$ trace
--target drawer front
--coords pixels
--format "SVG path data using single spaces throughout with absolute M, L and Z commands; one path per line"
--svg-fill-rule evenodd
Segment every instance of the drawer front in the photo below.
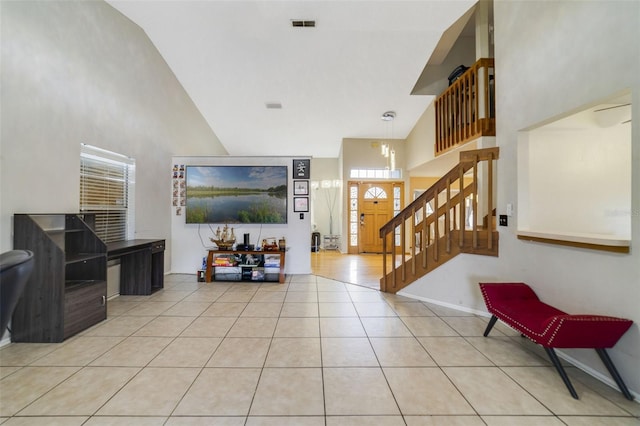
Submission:
M 98 281 L 93 283 L 74 288 L 65 292 L 64 321 L 64 337 L 65 339 L 105 319 L 106 319 L 106 281 Z
M 154 253 L 161 252 L 165 250 L 165 240 L 159 240 L 152 243 L 152 253 Z

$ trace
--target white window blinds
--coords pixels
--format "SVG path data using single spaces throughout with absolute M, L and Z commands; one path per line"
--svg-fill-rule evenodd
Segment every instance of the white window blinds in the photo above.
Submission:
M 129 220 L 133 212 L 132 204 L 133 186 L 135 179 L 135 160 L 125 156 L 81 143 L 80 180 L 80 212 L 95 214 L 95 232 L 104 242 L 121 241 L 127 239 Z

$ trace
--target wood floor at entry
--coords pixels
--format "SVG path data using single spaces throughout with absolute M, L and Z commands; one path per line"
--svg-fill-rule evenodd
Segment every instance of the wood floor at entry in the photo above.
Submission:
M 382 275 L 382 266 L 383 258 L 381 254 L 344 254 L 333 251 L 321 251 L 311 253 L 311 259 L 312 273 L 316 275 L 340 281 L 369 287 L 379 289 Z M 389 270 L 391 265 L 387 265 Z

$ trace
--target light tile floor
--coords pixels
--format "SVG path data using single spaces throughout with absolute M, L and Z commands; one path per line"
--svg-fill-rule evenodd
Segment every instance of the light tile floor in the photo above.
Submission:
M 193 275 L 167 275 L 165 289 L 150 296 L 121 296 L 108 302 L 108 319 L 61 344 L 12 344 L 0 349 L 0 422 L 4 425 L 263 425 L 322 426 L 347 425 L 491 425 L 640 425 L 640 404 L 627 401 L 615 390 L 574 368 L 567 368 L 581 400 L 574 400 L 540 350 L 500 323 L 488 339 L 481 336 L 488 319 L 315 275 L 289 276 L 286 283 L 196 283 Z

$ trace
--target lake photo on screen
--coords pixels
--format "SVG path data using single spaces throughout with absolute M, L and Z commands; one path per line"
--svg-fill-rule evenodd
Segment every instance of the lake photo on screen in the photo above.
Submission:
M 282 224 L 287 222 L 287 166 L 186 166 L 186 223 L 265 223 Z

